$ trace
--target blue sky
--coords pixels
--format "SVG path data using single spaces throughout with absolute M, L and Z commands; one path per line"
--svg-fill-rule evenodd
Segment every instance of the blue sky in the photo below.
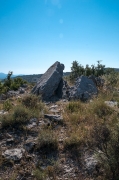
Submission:
M 104 64 L 108 67 L 112 67 L 119 68 L 119 0 L 0 0 L 0 72 L 7 73 L 10 69 L 15 74 L 37 74 L 44 73 L 55 61 L 59 61 L 65 65 L 65 72 L 70 71 L 71 63 L 76 60 L 85 66 L 87 64 L 96 64 L 96 60 L 102 60 L 102 64 Z

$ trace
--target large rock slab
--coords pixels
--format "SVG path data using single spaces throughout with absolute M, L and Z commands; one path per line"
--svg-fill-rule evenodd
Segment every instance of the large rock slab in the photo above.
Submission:
M 56 92 L 58 87 L 60 83 L 60 81 L 62 81 L 63 72 L 64 68 L 64 65 L 57 61 L 57 62 L 54 63 L 42 76 L 39 80 L 36 85 L 32 90 L 32 93 L 38 95 L 42 95 L 43 100 L 47 100 L 46 101 L 50 99 L 51 97 L 56 95 Z
M 93 95 L 97 95 L 98 91 L 96 86 L 92 79 L 90 79 L 86 76 L 82 76 L 78 78 L 77 79 L 74 86 L 71 87 L 69 93 L 69 97 L 70 101 L 72 99 L 79 99 L 85 101 L 90 99 Z

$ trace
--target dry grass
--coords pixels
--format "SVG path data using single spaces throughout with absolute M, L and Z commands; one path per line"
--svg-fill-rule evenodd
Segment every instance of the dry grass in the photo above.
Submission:
M 95 147 L 99 148 L 100 145 L 103 146 L 104 142 L 108 142 L 109 149 L 107 149 L 110 156 L 112 159 L 114 154 L 113 147 L 119 147 L 115 145 L 118 141 L 118 135 L 117 137 L 118 132 L 116 126 L 118 127 L 119 121 L 119 117 L 118 108 L 111 108 L 104 103 L 104 101 L 114 100 L 119 102 L 119 96 L 117 92 L 110 93 L 112 92 L 102 89 L 99 94 L 97 98 L 92 99 L 92 101 L 86 102 L 77 101 L 65 102 L 61 101 L 56 103 L 57 104 L 61 114 L 63 117 L 63 124 L 59 127 L 55 129 L 55 125 L 51 130 L 51 127 L 45 126 L 40 129 L 39 127 L 39 132 L 37 144 L 35 149 L 33 150 L 42 155 L 46 156 L 49 153 L 54 152 L 59 153 L 64 150 L 64 153 L 69 154 L 75 155 L 77 159 L 80 159 L 80 152 L 83 153 L 82 149 L 85 150 L 85 149 L 95 151 Z M 16 108 L 14 107 L 11 108 L 9 115 L 2 116 L 0 119 L 3 127 L 18 125 L 25 125 L 26 121 L 27 123 L 31 117 L 43 117 L 43 115 L 47 110 L 44 105 L 37 97 L 29 95 L 23 99 L 14 99 L 12 102 L 16 104 Z M 50 164 L 43 170 L 41 166 L 37 167 L 35 165 L 33 173 L 34 175 L 33 179 L 41 180 L 49 178 L 53 179 L 57 179 L 57 174 L 60 173 L 60 168 L 55 164 Z M 106 177 L 107 167 L 111 167 L 107 164 L 107 161 L 102 161 L 102 164 L 106 163 L 106 167 L 102 166 L 104 172 L 101 176 L 95 177 L 95 180 L 103 179 Z M 24 165 L 22 164 L 19 170 L 24 171 L 23 167 L 27 166 L 24 160 Z M 1 154 L 0 153 L 0 165 L 3 161 Z M 111 134 L 111 138 L 109 142 L 108 140 L 108 135 Z M 61 136 L 62 143 L 58 141 L 58 137 L 60 139 Z M 109 172 L 110 177 L 108 179 L 112 178 L 112 173 Z M 63 129 L 63 134 L 59 131 Z M 118 171 L 116 168 L 116 172 L 118 175 Z M 115 164 L 117 165 L 116 162 L 112 162 Z M 110 171 L 110 168 L 107 170 Z
M 115 156 L 115 150 L 111 147 L 116 144 L 117 140 L 117 130 L 115 130 L 115 125 L 116 127 L 118 123 L 119 125 L 119 117 L 118 108 L 113 107 L 115 108 L 110 107 L 105 104 L 105 101 L 116 100 L 118 100 L 119 96 L 118 93 L 113 93 L 113 94 L 109 91 L 103 92 L 103 91 L 99 93 L 98 97 L 93 99 L 92 101 L 83 103 L 84 102 L 76 101 L 70 102 L 66 105 L 63 116 L 64 117 L 64 121 L 67 127 L 66 134 L 67 137 L 64 142 L 64 148 L 69 151 L 73 149 L 72 153 L 73 152 L 79 152 L 83 148 L 81 147 L 91 150 L 92 148 L 91 142 L 93 145 L 94 149 L 99 147 L 97 146 L 102 143 L 102 146 L 106 147 L 106 144 L 104 144 L 104 138 L 108 138 L 107 134 L 105 133 L 108 133 L 107 127 L 109 129 L 109 133 L 111 133 L 111 138 L 109 142 L 108 143 L 107 151 L 110 152 L 109 157 L 110 158 L 109 162 L 112 162 L 112 160 Z M 112 166 L 108 164 L 108 162 L 103 159 L 101 165 L 104 170 L 104 172 L 103 176 L 101 175 L 102 179 L 108 177 L 104 174 L 106 173 L 110 176 L 108 176 L 109 179 L 116 176 L 111 171 L 111 166 L 112 167 L 114 171 L 114 167 L 116 171 L 115 173 L 118 174 L 117 168 L 115 168 L 115 164 L 117 165 L 116 159 L 115 159 L 113 168 Z M 104 162 L 107 165 L 106 167 L 103 166 Z M 108 165 L 108 169 L 109 173 L 107 173 L 107 167 Z M 104 126 L 106 123 L 106 129 Z M 80 153 L 76 155 L 80 156 Z
M 37 147 L 37 149 L 40 149 L 44 152 L 50 152 L 54 150 L 55 151 L 57 151 L 58 147 L 58 142 L 56 137 L 55 134 L 52 129 L 48 128 L 50 129 L 44 129 L 40 130 L 38 138 Z

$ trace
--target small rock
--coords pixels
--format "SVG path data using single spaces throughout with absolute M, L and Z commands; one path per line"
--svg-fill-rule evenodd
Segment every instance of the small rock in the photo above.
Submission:
M 61 100 L 64 102 L 65 102 L 69 101 L 66 99 Z
M 35 146 L 36 143 L 31 141 L 32 142 L 26 142 L 24 145 L 25 150 L 29 152 L 30 151 L 32 151 Z
M 37 118 L 33 118 L 31 119 L 30 120 L 28 124 L 27 123 L 27 128 L 30 129 L 36 126 L 37 126 Z
M 7 138 L 6 143 L 9 144 L 14 142 L 14 139 L 12 138 L 8 139 Z
M 0 96 L 0 100 L 6 100 L 7 98 L 7 96 L 5 94 L 1 94 Z
M 19 92 L 20 91 L 16 91 L 13 90 L 9 91 L 7 93 L 7 98 L 14 97 L 14 96 L 18 96 Z
M 24 94 L 25 92 L 26 91 L 22 88 L 19 89 L 19 94 Z
M 23 154 L 25 151 L 22 147 L 21 149 L 19 148 L 20 149 L 15 148 L 15 149 L 6 150 L 4 153 L 1 154 L 7 159 L 16 161 L 21 159 L 23 155 Z
M 34 122 L 37 123 L 37 118 L 34 118 L 30 119 L 29 123 L 33 124 L 32 123 Z
M 29 129 L 31 129 L 36 126 L 38 125 L 34 122 L 32 124 L 28 124 L 26 127 Z
M 98 163 L 98 162 L 95 156 L 93 155 L 88 155 L 88 153 L 85 157 L 84 161 L 85 163 L 86 170 L 90 173 L 94 172 Z
M 55 109 L 51 109 L 49 110 L 53 113 L 59 113 L 60 111 Z
M 52 105 L 49 109 L 57 108 L 59 106 L 57 105 Z
M 9 113 L 8 112 L 3 110 L 0 110 L 0 115 L 4 115 Z
M 105 102 L 108 106 L 113 107 L 117 106 L 118 103 L 115 101 L 105 101 Z
M 28 84 L 24 84 L 20 87 L 25 88 L 29 87 L 26 85 Z
M 45 105 L 49 105 L 51 103 L 49 102 L 45 102 L 44 101 Z
M 49 118 L 47 119 L 51 120 L 58 122 L 56 121 L 62 121 L 64 119 L 59 115 L 47 114 L 46 115 L 45 113 L 44 118 Z

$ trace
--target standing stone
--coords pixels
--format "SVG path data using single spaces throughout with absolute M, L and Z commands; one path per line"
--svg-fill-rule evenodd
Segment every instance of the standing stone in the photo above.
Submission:
M 58 62 L 56 62 L 45 72 L 39 80 L 36 85 L 32 90 L 32 93 L 38 95 L 42 95 L 43 100 L 47 100 L 46 101 L 50 99 L 51 97 L 56 95 L 56 91 L 58 87 L 60 82 L 62 79 L 64 67 L 64 65 L 57 61 Z

